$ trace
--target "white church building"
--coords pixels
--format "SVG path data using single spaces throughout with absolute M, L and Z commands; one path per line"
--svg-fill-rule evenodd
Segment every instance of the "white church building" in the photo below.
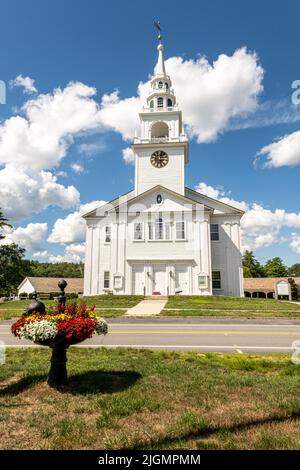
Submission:
M 240 220 L 244 213 L 240 209 L 211 198 L 185 186 L 185 167 L 189 161 L 189 144 L 183 128 L 181 111 L 176 99 L 170 78 L 166 72 L 163 54 L 163 46 L 160 42 L 158 46 L 158 58 L 146 103 L 140 113 L 140 128 L 132 146 L 135 157 L 135 177 L 133 190 L 84 215 L 87 226 L 84 280 L 84 295 L 94 295 L 103 293 L 155 295 L 214 295 L 243 296 L 243 283 L 240 229 Z

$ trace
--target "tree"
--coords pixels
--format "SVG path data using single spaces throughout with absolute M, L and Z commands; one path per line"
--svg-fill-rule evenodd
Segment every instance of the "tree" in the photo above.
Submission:
M 16 292 L 18 286 L 23 279 L 27 276 L 32 275 L 32 273 L 30 265 L 30 261 L 23 259 L 25 253 L 25 249 L 24 249 L 13 243 L 14 244 L 0 246 L 0 264 L 1 268 L 0 273 L 0 295 L 8 295 L 13 292 Z
M 0 207 L 0 230 L 1 230 L 6 227 L 10 227 L 12 226 L 8 223 L 8 219 L 5 218 L 3 213 Z M 4 235 L 0 233 L 0 240 L 5 238 L 5 235 Z
M 298 286 L 293 278 L 289 278 L 288 281 L 290 283 L 291 289 L 292 300 L 299 300 L 300 292 L 300 287 Z
M 282 259 L 279 257 L 275 257 L 267 261 L 264 267 L 266 277 L 285 277 L 289 274 L 286 267 L 283 263 Z
M 66 262 L 56 263 L 51 263 L 34 261 L 30 261 L 30 264 L 32 272 L 32 276 L 39 277 L 51 277 L 64 278 L 62 277 L 71 278 L 79 278 L 83 277 L 83 263 L 70 263 Z
M 300 263 L 297 263 L 288 268 L 288 274 L 289 276 L 293 276 L 300 277 Z
M 243 257 L 243 268 L 244 276 L 245 278 L 256 277 L 264 277 L 264 271 L 263 267 L 255 257 L 252 251 L 246 250 Z

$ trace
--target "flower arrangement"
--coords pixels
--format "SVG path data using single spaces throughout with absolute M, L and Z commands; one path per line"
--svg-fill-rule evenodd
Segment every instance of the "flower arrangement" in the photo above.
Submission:
M 95 311 L 95 307 L 88 307 L 85 305 L 80 305 L 74 304 L 57 304 L 55 308 L 46 313 L 42 313 L 33 311 L 29 315 L 25 315 L 14 323 L 11 328 L 13 334 L 20 339 L 27 339 L 40 344 L 50 345 L 62 341 L 69 345 L 77 343 L 89 338 L 95 333 L 99 335 L 106 335 L 108 330 L 107 323 L 103 319 L 96 316 Z

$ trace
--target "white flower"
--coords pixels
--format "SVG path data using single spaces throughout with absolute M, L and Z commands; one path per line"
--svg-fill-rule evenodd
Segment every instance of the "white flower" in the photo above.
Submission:
M 54 338 L 57 334 L 57 328 L 56 323 L 46 320 L 40 320 L 38 321 L 29 322 L 19 329 L 18 333 L 19 339 L 27 339 L 33 341 L 45 341 Z
M 95 330 L 98 335 L 106 335 L 108 331 L 108 327 L 107 322 L 103 319 L 99 317 L 96 318 L 97 323 L 96 330 Z

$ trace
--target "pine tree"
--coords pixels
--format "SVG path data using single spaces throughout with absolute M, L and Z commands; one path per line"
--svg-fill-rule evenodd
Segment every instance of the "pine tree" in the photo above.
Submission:
M 243 268 L 244 276 L 245 278 L 256 277 L 264 277 L 264 271 L 263 267 L 255 257 L 252 251 L 246 250 L 243 257 Z

